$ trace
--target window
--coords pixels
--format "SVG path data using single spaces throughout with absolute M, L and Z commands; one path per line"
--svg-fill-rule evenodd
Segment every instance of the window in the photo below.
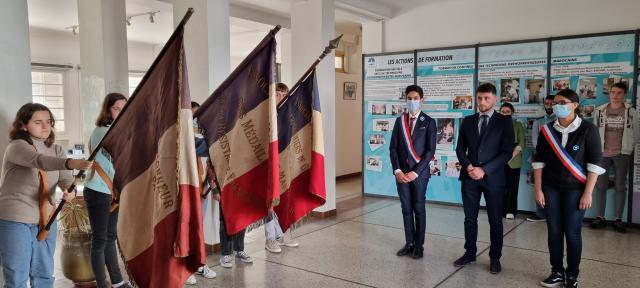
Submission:
M 37 70 L 33 69 L 32 72 L 32 92 L 33 102 L 42 104 L 48 107 L 54 116 L 55 122 L 55 131 L 59 133 L 65 133 L 64 93 L 64 72 L 55 71 Z
M 129 96 L 131 96 L 134 94 L 133 93 L 141 81 L 144 76 L 144 72 L 131 72 L 130 70 L 129 74 L 129 78 L 128 82 L 129 88 Z
M 336 50 L 335 53 L 335 71 L 344 73 L 345 71 L 345 70 L 344 63 L 345 65 L 344 57 L 344 53 L 345 52 Z

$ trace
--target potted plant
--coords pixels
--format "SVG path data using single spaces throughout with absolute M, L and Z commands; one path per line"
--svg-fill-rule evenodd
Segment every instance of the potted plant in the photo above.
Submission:
M 63 242 L 61 256 L 63 275 L 74 282 L 77 287 L 95 287 L 95 277 L 92 269 L 90 260 L 91 240 L 91 228 L 89 222 L 88 211 L 84 200 L 82 196 L 78 196 L 64 206 L 61 211 L 58 218 L 59 228 L 63 236 L 62 238 Z

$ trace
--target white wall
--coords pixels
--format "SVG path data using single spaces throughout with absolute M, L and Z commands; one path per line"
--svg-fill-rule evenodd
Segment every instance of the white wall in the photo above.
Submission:
M 361 91 L 362 85 L 362 49 L 361 32 L 359 28 L 345 27 L 339 24 L 336 28 L 336 35 L 344 34 L 343 39 L 338 49 L 345 52 L 346 73 L 340 73 L 336 72 L 335 89 L 336 141 L 336 176 L 340 176 L 360 172 L 362 171 L 362 95 Z M 343 100 L 343 94 L 344 82 L 357 82 L 356 100 Z M 326 59 L 323 61 L 331 61 L 334 59 Z
M 79 85 L 80 70 L 76 67 L 81 66 L 80 59 L 80 48 L 78 36 L 68 32 L 59 31 L 36 28 L 31 28 L 30 33 L 31 62 L 51 64 L 69 65 L 75 67 L 65 73 L 65 113 L 67 131 L 66 135 L 58 135 L 59 142 L 64 145 L 70 145 L 82 143 L 81 110 L 80 83 Z M 159 49 L 156 45 L 136 42 L 128 42 L 129 70 L 146 71 L 153 61 Z
M 385 52 L 471 44 L 547 37 L 635 29 L 640 28 L 640 0 L 540 0 L 536 1 L 526 0 L 449 0 L 447 1 L 435 1 L 388 20 L 384 23 L 384 46 Z

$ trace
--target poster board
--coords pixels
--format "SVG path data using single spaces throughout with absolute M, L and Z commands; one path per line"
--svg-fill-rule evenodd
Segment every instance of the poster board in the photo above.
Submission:
M 397 196 L 395 182 L 389 156 L 389 145 L 396 117 L 403 113 L 405 108 L 405 97 L 404 92 L 406 87 L 415 83 L 415 52 L 401 52 L 390 54 L 363 55 L 363 105 L 363 190 L 365 194 L 385 196 Z
M 474 96 L 471 101 L 473 109 L 459 109 L 465 105 L 461 100 L 456 104 L 450 99 L 469 91 L 473 97 L 475 87 L 482 82 L 493 82 L 498 90 L 498 95 L 502 100 L 511 102 L 516 108 L 516 118 L 525 126 L 525 140 L 518 201 L 518 210 L 535 211 L 530 175 L 530 158 L 532 154 L 531 131 L 531 121 L 544 113 L 542 102 L 545 96 L 563 87 L 573 89 L 581 95 L 581 113 L 589 122 L 592 109 L 607 102 L 609 86 L 617 81 L 628 82 L 630 88 L 626 98 L 629 103 L 640 105 L 636 96 L 640 80 L 636 69 L 640 69 L 636 57 L 640 57 L 638 31 L 616 32 L 551 38 L 547 39 L 475 45 L 461 47 L 420 50 L 394 53 L 363 55 L 363 194 L 397 197 L 393 174 L 390 167 L 388 146 L 395 119 L 404 109 L 403 89 L 414 82 L 424 88 L 426 101 L 423 111 L 437 119 L 454 119 L 442 121 L 454 123 L 453 141 L 438 146 L 439 163 L 432 167 L 439 167 L 441 175 L 432 175 L 427 192 L 427 200 L 456 204 L 460 203 L 460 184 L 451 177 L 446 177 L 447 163 L 453 160 L 459 122 L 455 120 L 475 112 Z M 634 209 L 625 209 L 625 213 L 633 223 L 640 224 L 640 171 L 639 144 L 634 159 L 635 171 L 631 171 L 628 206 Z M 594 208 L 587 211 L 586 217 L 594 217 Z M 611 218 L 611 205 L 608 206 L 606 217 Z M 520 90 L 514 93 L 513 87 L 517 82 Z M 607 202 L 613 203 L 613 193 L 608 193 L 610 198 Z M 469 61 L 472 50 L 476 61 Z M 594 207 L 597 200 L 594 193 Z M 473 83 L 470 89 L 467 83 Z
M 513 118 L 521 123 L 524 129 L 525 144 L 521 152 L 521 160 L 520 181 L 518 195 L 518 209 L 525 211 L 536 211 L 534 192 L 531 161 L 534 150 L 531 138 L 532 134 L 533 122 L 544 115 L 543 101 L 547 94 L 547 83 L 548 41 L 538 41 L 534 42 L 479 46 L 478 55 L 478 80 L 480 84 L 488 82 L 493 84 L 497 90 L 498 101 L 495 108 L 497 112 L 504 101 L 510 103 L 516 108 Z
M 436 121 L 437 130 L 435 159 L 430 164 L 430 170 L 431 176 L 427 191 L 427 200 L 434 201 L 461 204 L 460 183 L 458 179 L 461 167 L 455 152 L 458 133 L 462 118 L 474 113 L 474 102 L 476 59 L 475 46 L 474 47 L 417 51 L 416 58 L 417 62 L 416 77 L 417 84 L 424 89 L 424 98 L 423 111 Z
M 635 87 L 634 82 L 636 56 L 635 52 L 636 34 L 632 33 L 622 34 L 552 40 L 551 45 L 551 63 L 550 67 L 551 83 L 551 94 L 566 88 L 574 89 L 580 96 L 580 114 L 585 120 L 593 122 L 593 111 L 600 106 L 609 102 L 608 94 L 612 84 L 619 82 L 627 82 L 629 89 L 626 100 L 630 104 L 632 104 Z M 614 197 L 615 193 L 611 191 L 607 195 L 607 207 L 604 218 L 614 219 Z M 586 210 L 585 216 L 591 218 L 596 217 L 596 208 Z M 597 207 L 600 201 L 599 194 L 594 191 L 593 198 L 593 207 Z M 623 215 L 623 221 L 628 221 L 627 204 Z

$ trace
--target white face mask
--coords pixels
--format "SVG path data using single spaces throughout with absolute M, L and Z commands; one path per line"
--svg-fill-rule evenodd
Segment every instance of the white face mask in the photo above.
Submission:
M 421 105 L 421 101 L 419 100 L 408 100 L 406 103 L 407 107 L 407 111 L 412 114 L 414 114 L 420 110 Z

